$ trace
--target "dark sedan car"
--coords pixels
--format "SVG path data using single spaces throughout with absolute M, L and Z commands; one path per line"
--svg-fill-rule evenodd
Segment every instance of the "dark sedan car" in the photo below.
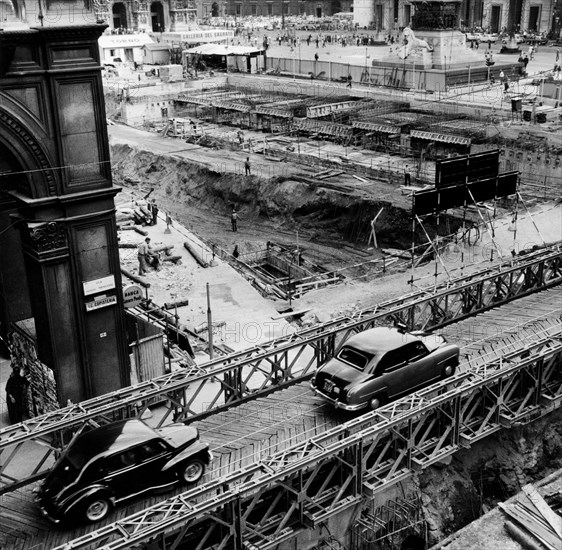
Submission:
M 420 335 L 412 334 L 393 328 L 379 327 L 362 332 L 349 338 L 334 357 L 318 368 L 311 382 L 311 386 L 314 392 L 337 407 L 351 411 L 361 410 L 368 407 L 375 409 L 389 401 L 410 393 L 440 379 L 453 375 L 459 362 L 459 349 L 456 345 L 448 344 L 443 337 L 435 335 Z
M 78 435 L 59 458 L 38 491 L 37 501 L 44 515 L 56 523 L 66 519 L 80 519 L 93 522 L 103 519 L 115 504 L 148 491 L 171 486 L 179 482 L 195 483 L 202 477 L 212 457 L 207 444 L 200 441 L 198 431 L 194 428 L 179 423 L 154 430 L 139 419 L 130 419 L 109 424 Z

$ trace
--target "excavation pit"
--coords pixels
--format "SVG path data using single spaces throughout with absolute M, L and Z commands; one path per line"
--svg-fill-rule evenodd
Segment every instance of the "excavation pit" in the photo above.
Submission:
M 266 248 L 240 257 L 236 262 L 239 266 L 251 271 L 255 278 L 254 284 L 268 294 L 273 294 L 282 299 L 298 298 L 310 290 L 336 284 L 344 280 L 343 276 L 327 270 L 307 258 L 305 249 L 297 247 L 291 248 L 276 243 L 268 242 Z

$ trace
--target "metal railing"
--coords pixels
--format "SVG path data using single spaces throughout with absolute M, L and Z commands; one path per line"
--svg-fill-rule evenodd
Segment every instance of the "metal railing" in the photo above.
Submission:
M 203 418 L 239 403 L 257 398 L 310 377 L 316 368 L 334 353 L 349 336 L 375 326 L 400 323 L 412 330 L 427 330 L 437 328 L 536 291 L 562 282 L 562 251 L 541 250 L 518 258 L 506 264 L 448 282 L 429 290 L 423 290 L 380 304 L 373 308 L 354 312 L 352 317 L 343 317 L 204 363 L 198 373 L 174 372 L 134 386 L 126 388 L 58 410 L 0 430 L 0 452 L 3 460 L 0 466 L 0 494 L 22 486 L 45 475 L 68 438 L 87 423 L 102 424 L 123 418 L 139 416 L 153 405 L 165 403 L 167 412 L 159 419 L 159 426 L 181 419 Z

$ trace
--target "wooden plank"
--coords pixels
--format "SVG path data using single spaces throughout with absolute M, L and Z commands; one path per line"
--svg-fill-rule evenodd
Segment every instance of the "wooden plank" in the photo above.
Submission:
M 558 516 L 550 507 L 534 487 L 533 485 L 528 484 L 522 487 L 522 491 L 544 519 L 548 523 L 559 538 L 562 539 L 562 517 Z
M 276 316 L 271 316 L 271 319 L 276 320 L 285 318 L 293 316 L 302 315 L 305 313 L 309 312 L 312 308 L 307 308 L 305 309 L 283 313 L 282 313 Z
M 499 503 L 499 507 L 509 516 L 517 521 L 521 525 L 531 533 L 539 540 L 550 550 L 560 550 L 561 539 L 554 534 L 546 523 L 530 513 L 521 505 L 517 504 L 507 505 L 504 503 Z

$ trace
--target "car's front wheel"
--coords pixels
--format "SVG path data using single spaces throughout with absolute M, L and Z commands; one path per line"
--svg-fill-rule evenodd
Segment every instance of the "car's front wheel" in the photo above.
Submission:
M 100 496 L 96 496 L 90 498 L 87 502 L 84 508 L 84 517 L 87 521 L 92 523 L 99 521 L 103 519 L 108 515 L 111 508 L 111 503 L 108 498 Z
M 181 467 L 179 471 L 181 479 L 185 482 L 189 484 L 197 483 L 201 478 L 204 474 L 205 470 L 205 463 L 200 459 L 192 459 L 185 462 Z

